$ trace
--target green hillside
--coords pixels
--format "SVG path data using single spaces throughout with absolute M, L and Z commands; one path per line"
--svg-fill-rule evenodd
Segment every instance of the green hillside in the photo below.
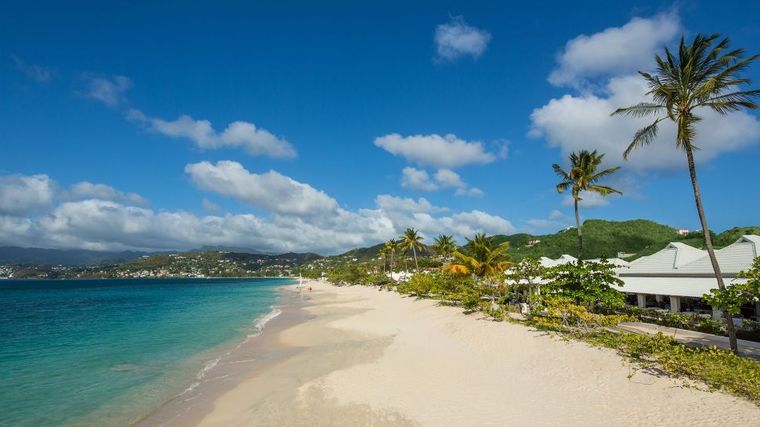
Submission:
M 699 248 L 703 246 L 702 232 L 692 232 L 685 236 L 679 235 L 675 228 L 647 220 L 611 221 L 591 219 L 584 222 L 583 229 L 585 258 L 617 257 L 618 253 L 629 254 L 625 258 L 630 260 L 657 252 L 670 242 L 677 241 Z M 577 255 L 577 238 L 576 231 L 573 227 L 553 234 L 543 235 L 534 235 L 522 233 L 510 235 L 499 235 L 493 236 L 499 244 L 504 241 L 510 242 L 510 251 L 515 261 L 527 257 L 537 258 L 542 256 L 556 258 L 564 254 Z M 745 234 L 760 234 L 760 226 L 754 227 L 735 227 L 714 236 L 714 243 L 717 249 L 729 245 Z M 353 249 L 339 256 L 362 261 L 366 261 L 377 257 L 378 252 L 382 247 L 382 243 L 371 247 Z M 534 241 L 540 241 L 534 245 L 530 243 Z

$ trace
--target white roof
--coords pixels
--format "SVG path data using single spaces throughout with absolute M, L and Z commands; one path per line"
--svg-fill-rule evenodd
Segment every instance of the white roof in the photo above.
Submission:
M 577 258 L 566 254 L 564 254 L 558 258 L 554 260 L 547 257 L 540 257 L 539 261 L 543 267 L 551 267 L 559 265 L 562 265 L 577 261 Z
M 760 255 L 760 236 L 749 235 L 745 235 L 732 244 L 715 252 L 718 263 L 721 268 L 722 273 L 735 274 L 739 272 L 748 270 L 751 266 L 754 259 Z M 708 256 L 699 259 L 682 266 L 678 271 L 680 274 L 708 274 L 713 273 L 712 265 Z
M 629 277 L 623 276 L 624 286 L 615 288 L 623 292 L 644 294 L 695 297 L 700 298 L 703 294 L 708 293 L 710 290 L 718 287 L 716 279 L 708 277 Z M 734 279 L 726 278 L 724 280 L 727 285 L 746 282 L 746 279 Z
M 616 267 L 629 267 L 630 263 L 620 258 L 612 258 L 606 259 L 599 258 L 595 259 L 590 259 L 585 261 L 590 262 L 597 262 L 606 261 L 606 262 L 611 264 Z
M 707 252 L 679 242 L 671 242 L 663 249 L 651 255 L 642 257 L 631 262 L 626 274 L 631 274 L 640 273 L 644 274 L 663 273 L 672 273 L 677 272 L 680 267 L 698 259 L 706 256 Z

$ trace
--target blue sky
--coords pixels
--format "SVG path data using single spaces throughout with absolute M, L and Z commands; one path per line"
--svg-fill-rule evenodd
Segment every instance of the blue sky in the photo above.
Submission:
M 165 249 L 217 244 L 272 250 L 315 250 L 326 254 L 387 239 L 409 225 L 421 229 L 428 239 L 442 232 L 462 238 L 473 233 L 552 232 L 571 224 L 572 209 L 556 191 L 551 166 L 579 148 L 597 148 L 607 153 L 606 163 L 624 168 L 611 182 L 626 194 L 605 200 L 589 197 L 582 217 L 620 220 L 642 218 L 691 229 L 698 227 L 683 153 L 676 152 L 665 128 L 657 143 L 623 163 L 620 153 L 638 124 L 606 116 L 614 108 L 639 101 L 643 88 L 635 70 L 651 69 L 653 54 L 696 32 L 721 32 L 752 53 L 760 52 L 760 5 L 735 2 L 688 2 L 568 2 L 550 7 L 540 3 L 498 6 L 487 2 L 383 2 L 378 4 L 277 2 L 182 3 L 104 5 L 79 2 L 59 6 L 33 2 L 7 2 L 0 6 L 0 192 L 0 244 L 101 249 Z M 699 173 L 712 229 L 756 224 L 760 200 L 751 178 L 760 154 L 760 119 L 756 111 L 723 118 L 707 117 L 700 136 Z M 760 82 L 760 64 L 745 73 Z

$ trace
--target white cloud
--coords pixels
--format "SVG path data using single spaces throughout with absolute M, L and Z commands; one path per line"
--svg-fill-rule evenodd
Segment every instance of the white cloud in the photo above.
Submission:
M 580 195 L 581 199 L 578 206 L 582 207 L 589 208 L 605 206 L 609 204 L 609 197 L 615 197 L 615 195 L 603 196 L 598 193 L 594 192 L 581 192 Z M 563 198 L 562 205 L 567 206 L 574 206 L 574 200 L 571 195 L 568 195 Z
M 449 169 L 440 169 L 435 173 L 435 178 L 443 187 L 448 188 L 456 188 L 461 189 L 467 186 L 461 179 L 461 176 L 455 172 Z
M 39 82 L 47 82 L 51 80 L 55 72 L 53 68 L 37 65 L 27 63 L 13 54 L 12 58 L 15 64 L 17 70 L 29 78 Z
M 113 108 L 120 106 L 125 102 L 125 93 L 133 86 L 131 81 L 127 76 L 115 75 L 110 77 L 85 74 L 83 77 L 86 83 L 87 87 L 81 94 L 84 96 L 101 102 L 107 106 Z
M 467 24 L 462 16 L 452 17 L 448 23 L 438 25 L 435 30 L 434 39 L 436 45 L 437 59 L 443 61 L 454 61 L 463 56 L 470 56 L 475 59 L 479 58 L 485 51 L 491 39 L 491 35 L 488 31 L 476 28 Z
M 14 216 L 22 216 L 49 206 L 53 202 L 56 192 L 56 183 L 46 175 L 42 174 L 28 176 L 24 175 L 16 175 L 0 176 L 0 214 Z
M 213 212 L 217 212 L 221 210 L 220 206 L 212 202 L 206 198 L 202 198 L 202 206 L 206 211 Z
M 72 185 L 69 189 L 62 197 L 67 200 L 97 199 L 144 206 L 148 204 L 146 199 L 135 193 L 125 193 L 117 190 L 110 186 L 103 184 L 96 184 L 85 181 Z
M 433 181 L 427 171 L 418 169 L 411 167 L 405 167 L 402 171 L 402 178 L 401 183 L 402 187 L 424 191 L 435 191 L 440 189 L 439 185 Z
M 487 151 L 481 141 L 467 141 L 459 138 L 455 135 L 449 134 L 442 136 L 437 134 L 404 136 L 394 133 L 375 138 L 374 144 L 394 155 L 403 157 L 408 161 L 423 166 L 430 166 L 442 169 L 451 169 L 469 165 L 491 163 L 497 159 L 498 155 Z
M 278 138 L 266 129 L 256 127 L 252 122 L 238 121 L 230 123 L 225 130 L 220 133 L 213 129 L 211 122 L 207 120 L 196 120 L 187 115 L 182 115 L 175 120 L 171 121 L 150 117 L 136 109 L 130 109 L 126 115 L 129 120 L 145 125 L 151 130 L 169 137 L 191 139 L 200 149 L 241 148 L 254 156 L 267 156 L 275 158 L 291 158 L 296 157 L 296 150 L 284 139 Z
M 584 149 L 596 149 L 605 154 L 605 166 L 622 165 L 627 169 L 638 170 L 669 170 L 686 167 L 685 154 L 675 148 L 675 129 L 670 121 L 663 122 L 657 137 L 652 143 L 633 152 L 627 161 L 623 161 L 622 155 L 638 129 L 649 123 L 648 119 L 636 120 L 619 116 L 610 117 L 610 113 L 616 109 L 648 100 L 644 95 L 648 88 L 640 76 L 630 75 L 610 79 L 606 86 L 606 94 L 597 96 L 593 94 L 567 95 L 551 100 L 545 105 L 534 110 L 531 115 L 531 137 L 544 137 L 550 146 L 560 148 L 564 159 L 573 151 Z M 722 116 L 712 111 L 705 110 L 698 112 L 704 119 L 696 125 L 697 134 L 696 145 L 701 149 L 695 152 L 696 162 L 703 163 L 723 153 L 742 149 L 760 140 L 760 120 L 746 112 L 737 112 Z
M 456 196 L 472 197 L 476 197 L 477 198 L 481 197 L 485 194 L 484 193 L 480 188 L 475 187 L 472 187 L 468 188 L 458 188 L 455 193 Z
M 631 73 L 642 68 L 642 64 L 651 64 L 655 55 L 667 43 L 671 41 L 682 31 L 677 13 L 672 12 L 660 14 L 650 18 L 634 18 L 621 27 L 612 27 L 591 35 L 580 35 L 566 43 L 565 49 L 557 56 L 558 67 L 552 71 L 548 79 L 550 83 L 556 86 L 582 87 L 586 79 Z
M 275 171 L 271 171 L 261 174 L 250 173 L 239 163 L 232 161 L 220 161 L 215 164 L 206 161 L 185 166 L 185 170 L 200 188 L 216 192 L 236 199 L 251 205 L 277 214 L 301 216 L 311 216 L 326 212 L 334 212 L 338 207 L 336 200 L 330 197 L 322 191 L 317 190 L 307 184 L 298 182 Z
M 0 244 L 60 248 L 83 248 L 97 250 L 143 249 L 147 250 L 188 249 L 206 245 L 238 246 L 278 252 L 295 251 L 316 251 L 322 253 L 337 253 L 355 247 L 372 245 L 398 236 L 407 227 L 417 228 L 427 239 L 441 233 L 452 234 L 461 241 L 477 232 L 492 234 L 512 232 L 514 228 L 508 220 L 479 211 L 449 213 L 447 208 L 434 206 L 424 198 L 414 199 L 383 195 L 376 196 L 374 207 L 350 211 L 343 208 L 329 195 L 273 171 L 261 174 L 251 173 L 234 161 L 213 164 L 205 162 L 188 165 L 187 172 L 200 187 L 240 200 L 265 210 L 262 216 L 250 214 L 198 215 L 182 211 L 157 210 L 133 205 L 124 193 L 102 184 L 76 185 L 56 196 L 56 184 L 45 175 L 0 177 L 1 201 L 14 200 L 16 204 L 4 205 L 0 215 Z M 16 207 L 12 212 L 7 206 Z

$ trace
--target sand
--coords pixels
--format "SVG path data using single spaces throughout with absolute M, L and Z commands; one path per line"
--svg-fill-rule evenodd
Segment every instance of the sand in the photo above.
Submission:
M 579 342 L 565 341 L 520 325 L 486 320 L 478 314 L 465 315 L 459 308 L 438 306 L 434 301 L 420 300 L 361 286 L 337 288 L 322 282 L 311 282 L 310 302 L 304 308 L 311 316 L 306 320 L 277 332 L 277 342 L 291 350 L 288 356 L 255 372 L 213 401 L 212 409 L 196 422 L 202 426 L 282 425 L 335 426 L 384 425 L 461 426 L 532 425 L 759 425 L 760 409 L 748 401 L 733 396 L 681 387 L 679 381 L 634 370 L 612 351 L 595 348 Z

